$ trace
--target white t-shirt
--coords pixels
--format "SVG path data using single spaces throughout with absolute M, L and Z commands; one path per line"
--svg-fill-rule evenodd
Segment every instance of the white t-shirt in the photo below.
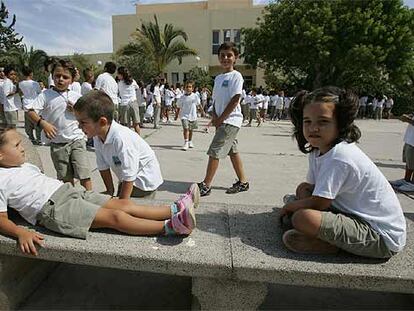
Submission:
M 31 105 L 33 102 L 41 92 L 40 86 L 39 83 L 30 79 L 31 80 L 24 80 L 19 82 L 19 88 L 23 94 L 23 97 L 22 102 L 24 110 L 27 111 L 27 107 Z
M 165 95 L 164 96 L 165 106 L 171 106 L 173 101 L 175 97 L 175 93 L 171 90 L 169 89 L 165 89 L 164 92 Z
M 197 106 L 200 105 L 200 99 L 195 93 L 191 93 L 190 95 L 185 94 L 177 101 L 177 105 L 180 109 L 180 113 L 181 119 L 186 119 L 189 121 L 196 121 L 197 119 Z
M 82 95 L 81 86 L 81 84 L 77 81 L 75 81 L 69 86 L 69 90 L 73 91 L 81 95 Z
M 270 97 L 270 101 L 269 105 L 272 106 L 276 107 L 277 101 L 279 97 L 278 95 L 273 95 Z M 280 109 L 282 108 L 277 108 Z
M 216 76 L 214 84 L 213 93 L 213 99 L 215 112 L 219 118 L 230 102 L 230 101 L 235 95 L 242 94 L 244 80 L 239 71 L 233 70 L 233 71 Z M 233 125 L 240 128 L 242 124 L 243 120 L 243 116 L 241 112 L 241 108 L 239 103 L 223 123 Z
M 385 105 L 386 108 L 392 108 L 394 104 L 394 102 L 392 98 L 390 98 L 386 100 Z
M 160 104 L 161 102 L 161 96 L 160 87 L 158 86 L 154 86 L 154 88 L 152 93 L 153 99 L 153 103 L 155 102 L 156 104 Z
M 16 91 L 16 86 L 10 79 L 6 78 L 3 84 L 3 101 L 4 99 L 3 105 L 4 111 L 8 112 L 9 111 L 17 111 L 20 107 L 21 109 L 21 100 L 19 94 L 15 94 L 12 96 L 7 97 L 7 94 L 8 95 Z
M 359 100 L 360 107 L 361 106 L 363 107 L 366 106 L 368 98 L 367 96 L 362 96 Z
M 201 100 L 203 101 L 207 101 L 208 97 L 208 92 L 206 91 L 202 91 L 201 94 Z M 245 95 L 245 91 L 243 89 L 243 91 Z
M 27 163 L 25 163 L 18 167 L 6 168 L 0 167 L 0 212 L 6 212 L 8 207 L 15 209 L 24 219 L 33 225 L 36 225 L 36 216 L 55 191 L 64 184 L 62 182 L 44 175 L 37 166 Z
M 340 142 L 324 155 L 319 156 L 319 149 L 309 154 L 309 169 L 307 178 L 308 182 L 315 185 L 312 195 L 333 200 L 332 205 L 343 212 L 354 215 L 368 222 L 374 230 L 382 236 L 389 249 L 396 252 L 400 251 L 406 243 L 406 224 L 402 209 L 393 189 L 385 177 L 367 155 L 360 150 L 355 143 Z
M 145 107 L 146 105 L 146 103 L 147 93 L 145 88 L 140 88 L 136 89 L 136 96 L 138 104 L 138 106 Z
M 52 124 L 57 128 L 57 136 L 49 141 L 57 143 L 66 143 L 74 140 L 85 139 L 85 135 L 79 127 L 79 125 L 73 113 L 67 109 L 68 102 L 75 104 L 77 100 L 81 97 L 81 95 L 72 91 L 58 92 L 53 89 L 48 89 L 38 95 L 32 106 L 27 108 L 32 108 L 39 111 L 39 115 L 43 116 L 43 119 Z M 48 142 L 48 140 L 42 130 L 42 142 Z
M 175 90 L 175 94 L 176 94 L 175 98 L 178 100 L 183 94 L 182 90 L 180 88 L 176 88 Z
M 405 143 L 410 145 L 414 147 L 414 126 L 412 124 L 408 124 L 407 128 L 406 129 L 404 137 L 404 141 Z M 413 121 L 414 119 L 414 118 L 412 119 Z
M 145 191 L 155 191 L 163 182 L 159 163 L 154 152 L 148 144 L 135 132 L 126 127 L 119 124 L 113 121 L 104 143 L 96 135 L 94 138 L 94 143 L 98 170 L 103 170 L 112 169 L 119 180 L 120 181 L 133 181 L 134 186 Z
M 250 97 L 252 98 L 250 102 L 250 109 L 256 110 L 261 108 L 262 104 L 263 98 L 260 94 L 256 94 L 256 95 Z
M 283 109 L 284 107 L 284 97 L 282 96 L 277 96 L 276 107 L 276 109 Z
M 128 85 L 122 80 L 118 82 L 118 87 L 121 100 L 120 103 L 121 106 L 126 106 L 130 103 L 136 101 L 137 97 L 136 96 L 136 91 L 139 87 L 135 80 L 132 80 L 132 84 Z
M 51 72 L 48 77 L 48 88 L 50 88 L 55 86 L 52 74 Z
M 266 95 L 267 96 L 262 96 L 264 97 L 263 108 L 264 109 L 268 109 L 270 98 L 270 97 Z
M 292 99 L 292 97 L 284 97 L 283 104 L 284 102 L 284 108 L 285 110 L 289 109 Z
M 0 83 L 0 104 L 3 105 L 4 105 L 5 99 L 6 101 L 3 89 L 4 81 L 5 80 L 1 80 Z
M 114 105 L 118 105 L 118 86 L 115 80 L 112 76 L 112 75 L 107 72 L 104 72 L 97 77 L 95 85 L 95 89 L 104 91 L 112 100 L 114 104 Z
M 91 83 L 85 81 L 85 82 L 82 83 L 81 88 L 81 94 L 82 96 L 87 94 L 88 93 L 93 90 Z

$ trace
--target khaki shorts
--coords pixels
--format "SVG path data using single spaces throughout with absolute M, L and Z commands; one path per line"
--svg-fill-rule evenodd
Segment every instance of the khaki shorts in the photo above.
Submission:
M 121 124 L 127 124 L 131 119 L 134 124 L 140 123 L 140 120 L 139 109 L 136 102 L 133 102 L 125 106 L 119 106 L 119 120 Z
M 238 142 L 236 138 L 239 130 L 239 128 L 235 126 L 228 124 L 223 123 L 220 127 L 216 129 L 215 135 L 211 143 L 207 153 L 210 157 L 217 159 L 222 159 L 227 157 L 225 156 L 238 153 L 237 146 Z
M 190 121 L 187 119 L 182 119 L 181 121 L 183 129 L 187 129 L 191 131 L 192 131 L 198 128 L 198 125 L 196 120 L 194 121 Z
M 18 112 L 17 110 L 15 111 L 5 111 L 4 113 L 5 123 L 10 126 L 10 125 L 15 127 L 17 125 L 18 119 Z
M 403 151 L 403 162 L 407 163 L 406 164 L 406 167 L 410 170 L 414 170 L 414 146 L 412 146 L 408 144 L 404 144 Z
M 108 195 L 101 194 L 91 191 L 87 191 L 83 188 L 75 188 L 69 183 L 65 183 L 55 192 L 41 210 L 37 216 L 38 223 L 50 230 L 66 235 L 78 238 L 86 239 L 88 232 L 97 212 L 107 201 L 112 198 Z
M 318 238 L 350 253 L 365 257 L 380 258 L 391 258 L 395 253 L 389 250 L 385 243 L 383 238 L 365 221 L 354 215 L 345 214 L 332 207 L 327 211 L 323 211 L 321 226 L 318 234 Z
M 258 109 L 250 109 L 250 119 L 256 119 L 258 116 Z
M 80 139 L 64 144 L 51 143 L 50 147 L 52 160 L 55 168 L 57 172 L 57 179 L 65 181 L 69 181 L 76 177 L 81 180 L 90 178 L 91 171 L 90 170 L 89 160 L 87 156 L 86 143 L 83 139 Z

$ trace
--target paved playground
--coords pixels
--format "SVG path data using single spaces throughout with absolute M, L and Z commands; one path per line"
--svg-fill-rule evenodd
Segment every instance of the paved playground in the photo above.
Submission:
M 191 307 L 191 282 L 190 278 L 142 273 L 60 264 L 53 274 L 28 300 L 22 309 L 187 309 Z M 202 198 L 200 209 L 204 208 L 202 202 L 233 204 L 236 209 L 239 204 L 261 207 L 265 205 L 281 207 L 283 194 L 294 192 L 296 185 L 305 179 L 307 168 L 307 157 L 299 151 L 291 135 L 292 125 L 287 121 L 265 122 L 261 127 L 242 128 L 239 134 L 239 148 L 250 183 L 250 191 L 233 195 L 225 194 L 225 190 L 234 182 L 235 176 L 229 159 L 222 161 L 215 179 L 211 195 Z M 149 127 L 142 130 L 142 135 L 155 151 L 160 162 L 163 175 L 165 181 L 157 193 L 156 199 L 164 201 L 173 199 L 186 190 L 189 184 L 203 180 L 207 163 L 206 151 L 215 132 L 210 127 L 210 133 L 203 133 L 203 127 L 208 120 L 201 120 L 199 131 L 195 132 L 193 140 L 196 148 L 182 151 L 182 130 L 179 122 L 169 125 L 163 125 L 161 129 L 155 130 Z M 322 289 L 271 285 L 268 296 L 262 307 L 263 309 L 326 308 L 347 309 L 351 308 L 398 309 L 411 309 L 414 304 L 414 295 L 394 294 L 331 289 Z M 406 125 L 398 120 L 365 120 L 357 122 L 362 132 L 360 146 L 371 158 L 389 180 L 402 178 L 404 173 L 404 165 L 401 160 L 403 142 L 402 138 Z M 48 147 L 36 147 L 40 154 L 47 175 L 56 176 L 50 157 Z M 400 194 L 398 196 L 405 212 L 414 215 L 414 194 Z M 96 168 L 94 152 L 90 152 L 90 161 L 93 172 L 94 190 L 104 191 L 103 183 Z

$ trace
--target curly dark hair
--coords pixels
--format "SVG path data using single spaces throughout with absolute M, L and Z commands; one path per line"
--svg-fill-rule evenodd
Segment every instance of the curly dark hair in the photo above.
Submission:
M 53 74 L 56 68 L 62 68 L 66 70 L 68 70 L 71 75 L 72 79 L 74 79 L 77 73 L 74 65 L 70 60 L 62 59 L 58 59 L 53 64 L 52 70 L 52 74 Z
M 354 123 L 354 121 L 358 112 L 359 102 L 357 95 L 351 91 L 331 86 L 327 86 L 314 90 L 313 92 L 303 91 L 298 92 L 291 103 L 290 109 L 291 120 L 294 126 L 294 131 L 293 135 L 296 139 L 300 150 L 304 153 L 308 153 L 314 150 L 315 148 L 309 145 L 303 134 L 303 113 L 304 107 L 308 104 L 316 102 L 325 103 L 335 103 L 335 109 L 334 114 L 337 121 L 339 134 L 333 145 L 345 140 L 347 143 L 357 142 L 361 136 L 361 133 L 359 129 Z
M 126 85 L 131 85 L 133 81 L 132 77 L 127 67 L 122 66 L 117 69 L 118 74 L 122 76 L 123 80 Z

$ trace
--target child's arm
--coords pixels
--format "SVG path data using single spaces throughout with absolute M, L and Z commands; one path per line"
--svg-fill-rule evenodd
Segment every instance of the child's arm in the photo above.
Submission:
M 332 200 L 316 196 L 310 196 L 310 197 L 302 199 L 288 203 L 281 209 L 280 213 L 280 217 L 282 217 L 287 214 L 291 214 L 301 209 L 305 209 L 324 210 L 328 209 L 331 205 Z
M 100 170 L 100 174 L 104 182 L 106 189 L 105 195 L 106 194 L 113 196 L 114 194 L 114 187 L 111 173 L 110 169 L 106 169 L 108 170 Z
M 36 232 L 32 232 L 25 229 L 16 225 L 15 223 L 8 219 L 7 212 L 0 212 L 0 232 L 6 235 L 12 236 L 18 239 L 19 247 L 23 253 L 31 254 L 36 256 L 38 255 L 37 250 L 35 244 L 37 244 L 43 248 L 44 242 L 43 243 L 44 237 L 40 234 Z
M 133 188 L 133 181 L 123 181 L 121 187 L 119 195 L 118 193 L 119 199 L 129 199 L 131 195 Z
M 239 100 L 241 96 L 241 94 L 236 94 L 236 95 L 232 97 L 229 103 L 223 112 L 220 117 L 217 117 L 212 119 L 213 125 L 217 128 L 224 122 L 231 113 L 237 106 L 239 104 Z M 215 115 L 215 111 L 214 114 L 212 115 Z
M 414 125 L 414 120 L 413 115 L 403 114 L 400 118 L 401 121 L 409 123 L 409 124 Z
M 52 124 L 46 121 L 40 116 L 32 109 L 29 109 L 29 110 L 28 114 L 33 123 L 41 127 L 43 131 L 44 131 L 47 138 L 51 139 L 57 136 L 57 131 L 56 127 Z

